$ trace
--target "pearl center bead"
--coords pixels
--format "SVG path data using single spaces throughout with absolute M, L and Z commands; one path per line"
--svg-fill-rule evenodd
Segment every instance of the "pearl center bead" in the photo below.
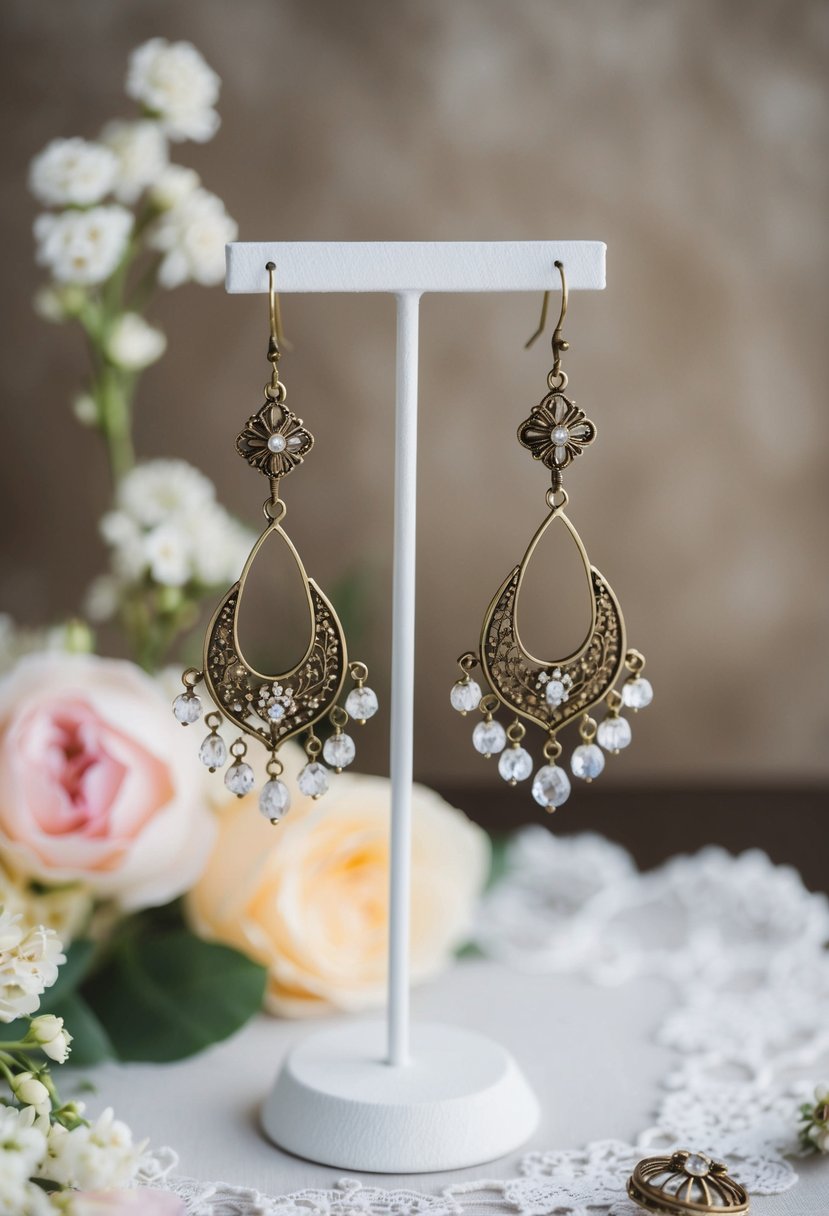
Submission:
M 570 437 L 569 431 L 566 426 L 559 424 L 552 429 L 552 437 L 553 441 L 556 445 L 561 446 L 567 443 Z
M 280 453 L 286 449 L 287 442 L 283 434 L 277 433 L 273 433 L 268 437 L 267 445 L 270 451 L 274 453 Z

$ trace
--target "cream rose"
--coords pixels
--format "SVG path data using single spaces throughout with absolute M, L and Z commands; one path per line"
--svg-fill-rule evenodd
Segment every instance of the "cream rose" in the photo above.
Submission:
M 342 774 L 333 779 L 330 791 L 317 802 L 293 795 L 293 806 L 276 828 L 258 814 L 254 795 L 225 804 L 219 815 L 219 834 L 212 857 L 186 902 L 191 924 L 200 935 L 232 945 L 269 968 L 266 1002 L 271 1011 L 290 1016 L 305 1016 L 337 1008 L 354 1012 L 383 1003 L 385 995 L 387 938 L 390 784 L 383 778 Z M 490 849 L 487 834 L 429 789 L 415 785 L 413 796 L 411 971 L 413 982 L 428 980 L 442 970 L 465 939 L 489 870 Z M 294 767 L 293 754 L 285 767 Z
M 193 740 L 172 718 L 168 701 L 154 682 L 131 663 L 55 652 L 25 657 L 0 683 L 0 848 L 6 862 L 23 875 L 48 883 L 80 881 L 97 896 L 114 899 L 125 911 L 164 903 L 186 890 L 201 872 L 214 838 L 215 821 L 204 796 L 200 766 L 194 761 Z

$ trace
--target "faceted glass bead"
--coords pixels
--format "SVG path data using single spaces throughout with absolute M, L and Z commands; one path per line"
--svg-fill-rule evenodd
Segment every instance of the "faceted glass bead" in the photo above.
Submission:
M 531 775 L 533 764 L 531 756 L 524 748 L 511 746 L 501 752 L 498 766 L 499 772 L 503 779 L 511 783 L 524 780 Z
M 502 725 L 494 719 L 490 721 L 485 720 L 478 723 L 473 730 L 472 739 L 474 748 L 480 753 L 486 756 L 490 756 L 502 752 L 507 742 L 506 733 Z
M 335 733 L 326 740 L 323 749 L 323 756 L 327 764 L 336 769 L 346 768 L 354 759 L 356 754 L 356 747 L 352 738 L 344 733 Z
M 259 802 L 260 813 L 267 819 L 271 821 L 277 820 L 290 808 L 290 792 L 286 784 L 280 780 L 273 778 L 267 782 L 260 793 Z
M 348 695 L 345 702 L 345 708 L 347 713 L 358 722 L 362 722 L 372 717 L 378 711 L 379 705 L 377 696 L 373 690 L 365 687 L 354 688 Z
M 254 785 L 255 779 L 252 767 L 247 762 L 235 762 L 225 773 L 224 781 L 227 788 L 239 798 L 251 791 Z
M 199 757 L 203 764 L 212 770 L 218 769 L 224 765 L 228 757 L 227 747 L 223 739 L 217 734 L 210 733 L 202 742 L 199 752 Z
M 653 699 L 653 690 L 650 681 L 643 677 L 636 677 L 626 681 L 623 685 L 621 692 L 623 704 L 627 707 L 637 710 L 642 709 L 650 705 Z
M 609 716 L 599 724 L 597 732 L 597 741 L 605 750 L 615 754 L 630 744 L 632 736 L 630 724 L 625 718 Z
M 547 682 L 545 689 L 545 697 L 548 704 L 554 708 L 562 704 L 565 694 L 565 686 L 559 679 L 553 678 Z
M 194 724 L 202 715 L 202 706 L 199 697 L 191 693 L 182 693 L 177 696 L 173 703 L 173 712 L 177 721 L 184 725 Z
M 605 766 L 605 758 L 601 748 L 592 743 L 577 746 L 572 753 L 570 764 L 571 770 L 574 776 L 590 782 L 601 774 Z
M 313 760 L 305 765 L 298 775 L 297 784 L 300 791 L 305 795 L 314 798 L 318 798 L 328 790 L 329 782 L 329 773 L 325 766 Z
M 532 794 L 537 803 L 544 807 L 555 808 L 563 804 L 570 795 L 571 787 L 569 779 L 564 769 L 554 764 L 548 764 L 540 768 L 535 776 L 532 787 Z
M 479 684 L 473 680 L 465 681 L 461 680 L 454 684 L 450 692 L 450 700 L 452 707 L 462 714 L 475 710 L 479 705 L 482 693 Z

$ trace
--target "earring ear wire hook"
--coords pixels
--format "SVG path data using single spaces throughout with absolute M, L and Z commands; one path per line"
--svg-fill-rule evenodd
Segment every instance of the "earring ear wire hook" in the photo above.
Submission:
M 282 348 L 290 349 L 290 345 L 285 338 L 282 321 L 279 296 L 275 288 L 276 264 L 270 261 L 265 265 L 268 273 L 269 313 L 269 325 L 270 331 L 268 357 L 272 362 L 276 362 L 281 356 Z
M 552 338 L 552 347 L 554 358 L 553 374 L 558 375 L 561 363 L 561 353 L 569 349 L 569 344 L 562 336 L 563 323 L 566 315 L 568 303 L 568 289 L 564 266 L 561 261 L 557 260 L 553 264 L 560 274 L 562 295 L 560 314 Z M 544 292 L 540 319 L 538 327 L 524 345 L 524 349 L 529 349 L 533 344 L 544 332 L 546 327 L 549 306 L 550 290 Z

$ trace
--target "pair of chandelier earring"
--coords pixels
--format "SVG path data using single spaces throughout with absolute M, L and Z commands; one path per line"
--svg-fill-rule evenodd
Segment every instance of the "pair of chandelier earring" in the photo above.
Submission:
M 627 649 L 625 624 L 616 596 L 602 574 L 590 564 L 584 544 L 564 511 L 569 498 L 562 486 L 562 473 L 596 436 L 596 427 L 565 393 L 568 381 L 560 356 L 570 347 L 561 335 L 568 299 L 564 266 L 558 261 L 563 302 L 552 340 L 553 360 L 544 397 L 518 429 L 518 442 L 551 472 L 546 501 L 549 510 L 520 561 L 501 584 L 484 617 L 478 652 L 466 651 L 458 660 L 462 676 L 451 688 L 450 703 L 462 716 L 478 710 L 483 716 L 472 732 L 473 747 L 487 758 L 497 755 L 500 776 L 511 785 L 529 779 L 536 766 L 524 743 L 529 722 L 547 735 L 542 750 L 544 763 L 535 771 L 531 791 L 538 804 L 551 812 L 566 801 L 572 789 L 566 770 L 557 763 L 562 753 L 558 732 L 578 719 L 580 741 L 569 758 L 572 775 L 590 782 L 604 770 L 606 753 L 616 754 L 631 743 L 631 726 L 621 709 L 640 710 L 651 703 L 654 691 L 643 673 L 645 658 L 638 650 Z M 291 796 L 278 753 L 286 741 L 302 734 L 306 760 L 296 779 L 300 793 L 317 799 L 328 790 L 331 770 L 338 774 L 355 760 L 356 746 L 346 728 L 352 720 L 362 725 L 378 711 L 378 697 L 367 684 L 368 670 L 364 662 L 349 662 L 345 634 L 332 604 L 306 572 L 298 553 L 282 527 L 286 506 L 280 495 L 281 480 L 303 462 L 315 439 L 286 405 L 286 387 L 279 377 L 281 324 L 273 263 L 268 263 L 271 377 L 264 387 L 265 400 L 235 441 L 238 454 L 269 479 L 270 495 L 262 507 L 268 524 L 247 557 L 240 579 L 224 596 L 206 631 L 202 669 L 188 668 L 182 675 L 184 690 L 173 702 L 173 714 L 183 726 L 198 722 L 204 710 L 195 688 L 202 682 L 215 707 L 205 718 L 209 730 L 198 755 L 211 772 L 226 766 L 225 786 L 240 798 L 252 791 L 256 778 L 247 756 L 246 736 L 260 742 L 269 752 L 259 803 L 261 813 L 275 824 L 290 807 Z M 583 644 L 565 659 L 537 659 L 522 646 L 517 625 L 517 604 L 530 559 L 548 528 L 559 520 L 576 544 L 590 587 L 591 623 Z M 310 615 L 311 637 L 303 658 L 286 673 L 261 674 L 245 658 L 238 637 L 238 615 L 250 571 L 264 543 L 274 535 L 285 544 L 300 574 Z M 219 731 L 223 716 L 242 733 L 229 748 Z M 528 346 L 545 330 L 549 292 L 545 294 L 540 325 Z M 315 729 L 325 718 L 333 729 L 323 743 Z M 607 714 L 598 724 L 589 712 L 603 702 Z M 503 709 L 513 718 L 505 728 L 495 715 Z M 343 701 L 347 674 L 353 683 Z M 620 690 L 615 687 L 624 671 L 628 674 Z M 486 692 L 472 673 L 478 669 Z

